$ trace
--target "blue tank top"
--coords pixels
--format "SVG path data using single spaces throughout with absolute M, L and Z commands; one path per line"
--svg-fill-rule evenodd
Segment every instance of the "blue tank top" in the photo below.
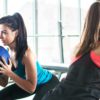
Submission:
M 52 74 L 47 70 L 42 68 L 42 66 L 38 63 L 40 62 L 36 61 L 37 73 L 37 85 L 39 85 L 47 82 L 52 78 Z M 18 67 L 14 70 L 14 74 L 15 72 L 16 74 L 24 79 L 26 79 L 25 72 L 25 67 L 22 63 L 20 59 L 18 61 Z M 28 66 L 27 65 L 27 67 L 28 67 Z

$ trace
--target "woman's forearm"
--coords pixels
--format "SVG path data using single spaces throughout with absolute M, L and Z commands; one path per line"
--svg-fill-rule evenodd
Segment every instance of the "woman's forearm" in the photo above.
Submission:
M 14 80 L 15 83 L 21 88 L 26 91 L 30 93 L 33 93 L 35 91 L 36 87 L 36 83 L 32 83 L 28 80 L 23 79 L 17 75 L 13 72 L 12 71 L 9 77 L 13 80 Z

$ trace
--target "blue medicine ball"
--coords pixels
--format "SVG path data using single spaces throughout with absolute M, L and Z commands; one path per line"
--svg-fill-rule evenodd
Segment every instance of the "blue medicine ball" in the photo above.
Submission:
M 7 64 L 9 61 L 10 56 L 8 52 L 4 47 L 0 46 L 0 60 L 2 61 L 1 57 L 2 59 L 2 56 L 5 60 Z

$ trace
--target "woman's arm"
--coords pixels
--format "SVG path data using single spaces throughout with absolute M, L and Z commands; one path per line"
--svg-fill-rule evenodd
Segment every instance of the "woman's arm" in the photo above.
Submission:
M 33 93 L 35 91 L 37 83 L 37 74 L 36 65 L 36 61 L 34 56 L 30 49 L 29 48 L 26 52 L 22 62 L 23 62 L 24 66 L 25 64 L 25 69 L 26 79 L 27 80 L 23 79 L 14 73 L 12 71 L 9 75 L 9 77 L 13 80 L 14 80 L 17 85 L 26 91 L 30 93 Z
M 36 65 L 36 61 L 34 56 L 30 49 L 27 49 L 27 50 L 22 60 L 23 64 L 24 66 L 25 64 L 25 71 L 26 79 L 24 79 L 17 75 L 11 70 L 11 66 L 12 66 L 11 60 L 9 60 L 9 64 L 7 64 L 4 60 L 4 65 L 1 61 L 0 64 L 2 65 L 2 69 L 0 70 L 0 74 L 1 73 L 9 77 L 21 88 L 26 91 L 30 93 L 33 93 L 35 91 L 37 83 L 37 74 Z

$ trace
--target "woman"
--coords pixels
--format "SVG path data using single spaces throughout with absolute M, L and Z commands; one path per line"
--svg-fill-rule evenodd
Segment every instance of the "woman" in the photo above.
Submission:
M 73 62 L 70 67 L 66 77 L 56 88 L 46 94 L 42 100 L 99 100 L 100 96 L 100 2 L 94 2 L 91 6 L 88 12 L 85 22 L 83 32 L 83 36 L 79 46 L 77 51 L 75 55 L 75 58 Z
M 19 13 L 15 13 L 15 14 L 11 16 L 7 16 L 0 18 L 0 38 L 3 44 L 9 47 L 10 49 L 11 59 L 9 59 L 9 64 L 6 63 L 4 59 L 3 60 L 3 64 L 1 61 L 0 63 L 3 67 L 0 69 L 0 73 L 6 76 L 11 78 L 15 83 L 6 87 L 2 90 L 0 92 L 0 100 L 13 100 L 23 98 L 29 96 L 33 94 L 35 94 L 35 96 L 33 100 L 41 100 L 41 99 L 47 91 L 55 87 L 59 82 L 58 80 L 53 74 L 46 70 L 42 68 L 38 61 L 37 60 L 35 56 L 32 52 L 28 45 L 27 44 L 27 35 L 26 28 L 24 24 L 23 18 L 22 17 Z M 5 82 L 7 83 L 6 77 L 4 81 Z

